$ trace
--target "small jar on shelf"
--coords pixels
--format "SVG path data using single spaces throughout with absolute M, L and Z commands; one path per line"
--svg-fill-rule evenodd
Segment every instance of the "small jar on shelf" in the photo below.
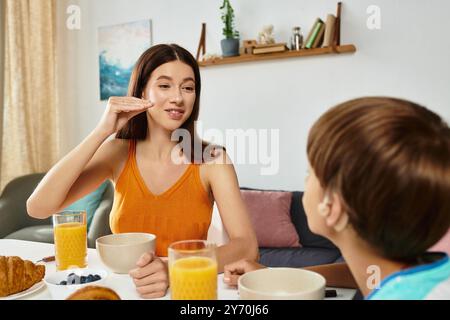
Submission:
M 303 34 L 302 36 L 300 27 L 297 26 L 293 28 L 293 33 L 291 39 L 291 50 L 301 50 L 303 43 Z

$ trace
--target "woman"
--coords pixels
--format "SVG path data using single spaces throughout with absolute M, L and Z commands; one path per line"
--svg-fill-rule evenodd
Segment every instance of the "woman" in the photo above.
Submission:
M 188 51 L 176 45 L 157 45 L 146 51 L 137 62 L 130 81 L 128 97 L 113 97 L 109 99 L 106 110 L 97 126 L 85 140 L 60 161 L 48 172 L 27 201 L 27 208 L 29 215 L 36 218 L 45 219 L 96 189 L 105 179 L 111 179 L 115 185 L 114 205 L 110 217 L 111 230 L 115 233 L 132 232 L 146 232 L 156 234 L 157 238 L 156 256 L 147 252 L 137 262 L 137 268 L 129 272 L 141 296 L 145 298 L 154 298 L 164 296 L 168 287 L 167 263 L 161 257 L 167 256 L 167 247 L 173 242 L 186 239 L 205 239 L 211 220 L 213 203 L 216 202 L 223 222 L 230 239 L 229 243 L 218 248 L 219 271 L 223 270 L 223 265 L 239 258 L 257 259 L 257 242 L 241 196 L 235 171 L 225 151 L 214 150 L 196 138 L 193 122 L 198 119 L 201 84 L 198 64 Z M 182 138 L 190 141 L 177 141 L 170 138 L 180 130 Z M 108 137 L 115 133 L 117 138 L 106 141 Z
M 310 165 L 310 173 L 307 179 L 303 202 L 310 230 L 328 238 L 338 246 L 347 263 L 308 268 L 323 274 L 330 286 L 350 287 L 357 285 L 367 299 L 450 299 L 450 259 L 445 253 L 427 252 L 429 248 L 442 238 L 450 227 L 450 129 L 439 116 L 419 105 L 404 100 L 385 98 L 363 98 L 344 103 L 326 112 L 314 125 L 309 135 L 307 152 Z M 263 267 L 253 262 L 240 261 L 226 266 L 224 280 L 235 285 L 239 274 Z

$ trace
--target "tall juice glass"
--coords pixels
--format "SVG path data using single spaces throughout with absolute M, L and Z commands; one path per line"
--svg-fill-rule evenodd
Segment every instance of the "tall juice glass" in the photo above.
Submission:
M 176 300 L 217 300 L 217 272 L 218 270 L 216 256 L 216 246 L 205 241 L 201 240 L 189 240 L 185 241 L 176 242 L 170 245 L 168 250 L 169 260 L 169 272 L 171 299 Z
M 53 215 L 55 254 L 57 270 L 63 270 L 75 268 L 85 268 L 87 265 L 87 237 L 86 212 L 82 211 L 65 211 L 60 213 Z

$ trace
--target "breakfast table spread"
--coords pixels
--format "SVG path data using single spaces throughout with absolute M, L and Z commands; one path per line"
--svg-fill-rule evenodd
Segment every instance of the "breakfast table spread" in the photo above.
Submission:
M 132 278 L 126 274 L 117 274 L 112 272 L 104 265 L 95 249 L 88 249 L 88 267 L 94 269 L 104 269 L 109 273 L 102 285 L 112 289 L 124 300 L 140 300 L 142 299 L 137 292 Z M 0 239 L 0 256 L 17 256 L 25 260 L 29 260 L 35 263 L 45 257 L 54 255 L 54 244 L 7 239 Z M 43 281 L 21 294 L 14 295 L 16 299 L 39 300 L 51 300 L 53 299 L 48 289 Z M 239 295 L 237 289 L 226 285 L 223 281 L 223 274 L 218 274 L 218 300 L 239 300 Z M 336 290 L 338 297 L 330 298 L 325 298 L 332 300 L 348 300 L 352 299 L 356 291 L 355 289 L 335 288 L 326 288 Z M 56 272 L 56 266 L 54 261 L 44 263 L 46 268 L 45 274 L 48 276 Z M 166 295 L 159 299 L 164 300 L 170 300 L 170 290 Z

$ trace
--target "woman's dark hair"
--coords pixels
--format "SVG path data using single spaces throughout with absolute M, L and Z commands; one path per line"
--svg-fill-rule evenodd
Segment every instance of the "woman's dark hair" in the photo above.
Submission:
M 375 97 L 358 99 L 343 103 L 329 110 L 315 123 L 309 134 L 307 150 L 309 162 L 324 189 L 337 192 L 343 201 L 350 223 L 359 236 L 386 258 L 403 262 L 415 262 L 418 257 L 443 237 L 450 227 L 450 128 L 439 116 L 425 108 L 409 101 L 390 98 Z
M 198 118 L 199 114 L 199 110 L 201 87 L 201 81 L 199 67 L 197 62 L 193 56 L 185 49 L 175 44 L 160 44 L 152 47 L 143 53 L 137 62 L 132 73 L 128 89 L 128 96 L 142 98 L 142 94 L 153 71 L 160 66 L 166 63 L 174 61 L 180 61 L 190 66 L 194 72 L 196 97 L 191 115 L 183 124 L 181 128 L 188 130 L 191 138 L 191 157 L 190 162 L 201 163 L 206 159 L 203 159 L 203 152 L 208 147 L 212 147 L 198 138 L 195 131 L 195 122 Z M 126 139 L 143 140 L 147 137 L 148 127 L 147 116 L 145 112 L 130 119 L 126 125 L 116 134 L 116 138 L 121 139 Z M 201 150 L 197 147 L 194 145 L 201 146 Z

